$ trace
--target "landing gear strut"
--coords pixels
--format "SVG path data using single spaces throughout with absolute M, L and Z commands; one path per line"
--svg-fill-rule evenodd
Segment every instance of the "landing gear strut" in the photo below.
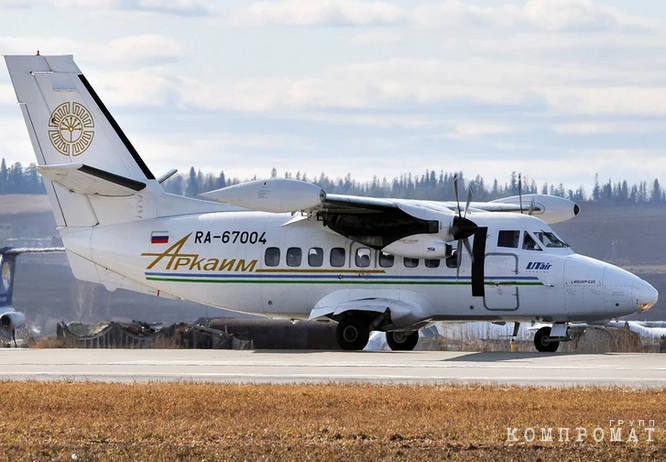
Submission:
M 369 324 L 366 317 L 352 314 L 350 314 L 340 320 L 336 329 L 336 338 L 339 346 L 344 350 L 362 350 L 366 345 L 369 339 Z
M 410 332 L 412 333 L 394 331 L 392 332 L 386 332 L 386 338 L 388 346 L 394 351 L 410 351 L 414 349 L 417 344 L 419 338 L 418 331 Z
M 554 340 L 550 337 L 551 331 L 551 327 L 541 327 L 536 333 L 534 337 L 534 343 L 537 351 L 542 352 L 556 352 L 559 346 L 560 341 Z

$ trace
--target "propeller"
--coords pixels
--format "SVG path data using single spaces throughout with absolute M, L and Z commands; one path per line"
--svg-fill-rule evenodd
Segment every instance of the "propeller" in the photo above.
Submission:
M 459 270 L 462 259 L 462 247 L 464 246 L 470 256 L 473 265 L 474 260 L 474 256 L 472 248 L 469 242 L 468 238 L 476 233 L 478 226 L 472 221 L 466 218 L 466 215 L 473 196 L 473 191 L 469 187 L 465 208 L 463 213 L 460 204 L 458 186 L 458 179 L 457 174 L 454 177 L 454 185 L 458 214 L 453 220 L 450 231 L 451 235 L 458 241 L 456 250 L 457 264 L 457 275 L 459 275 Z
M 458 215 L 454 217 L 451 229 L 451 234 L 458 241 L 456 253 L 457 263 L 457 279 L 459 274 L 462 256 L 462 247 L 464 246 L 471 258 L 471 281 L 472 295 L 476 297 L 481 297 L 485 296 L 485 289 L 484 285 L 485 277 L 485 249 L 488 227 L 480 227 L 472 221 L 466 218 L 467 211 L 471 202 L 473 193 L 472 188 L 469 188 L 464 214 L 462 212 L 459 199 L 457 175 L 454 175 L 454 186 L 458 211 Z M 470 245 L 468 237 L 475 236 L 473 249 Z

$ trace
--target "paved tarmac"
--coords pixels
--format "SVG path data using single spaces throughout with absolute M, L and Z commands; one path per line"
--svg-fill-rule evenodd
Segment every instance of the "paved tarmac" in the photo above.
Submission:
M 507 384 L 549 386 L 578 386 L 589 385 L 645 387 L 666 387 L 666 354 L 606 354 L 470 352 L 362 352 L 195 350 L 53 349 L 0 349 L 0 380 L 12 380 L 130 382 L 177 382 L 184 381 L 230 383 L 339 383 L 359 382 L 376 383 L 473 384 Z

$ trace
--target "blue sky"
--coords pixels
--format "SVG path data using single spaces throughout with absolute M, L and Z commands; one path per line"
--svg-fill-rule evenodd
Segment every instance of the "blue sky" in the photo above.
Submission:
M 210 173 L 224 170 L 229 177 L 267 177 L 272 169 L 343 178 L 347 173 L 365 181 L 376 175 L 390 179 L 402 173 L 422 174 L 425 170 L 462 171 L 468 178 L 480 174 L 487 181 L 507 182 L 512 171 L 522 172 L 539 183 L 560 184 L 575 190 L 581 184 L 590 194 L 596 172 L 602 181 L 666 181 L 666 3 L 657 1 L 528 0 L 434 1 L 285 0 L 272 2 L 184 0 L 74 0 L 44 1 L 0 0 L 0 54 L 71 54 L 156 175 L 177 167 L 182 173 L 192 165 Z M 35 161 L 6 71 L 0 71 L 0 157 L 26 164 Z

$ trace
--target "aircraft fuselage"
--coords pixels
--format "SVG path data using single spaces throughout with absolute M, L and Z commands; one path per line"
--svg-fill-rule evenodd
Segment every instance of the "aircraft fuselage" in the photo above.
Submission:
M 294 319 L 307 319 L 317 305 L 374 298 L 402 301 L 419 309 L 393 328 L 407 328 L 426 321 L 449 320 L 530 321 L 556 322 L 608 320 L 640 311 L 656 294 L 653 288 L 636 276 L 612 265 L 576 254 L 560 240 L 551 248 L 541 241 L 536 244 L 541 248 L 527 250 L 529 235 L 536 241 L 540 233 L 554 233 L 547 225 L 533 217 L 484 213 L 472 216 L 476 223 L 488 229 L 485 249 L 484 296 L 472 296 L 470 256 L 464 252 L 458 269 L 456 256 L 442 259 L 407 259 L 397 256 L 393 258 L 329 231 L 314 216 L 292 221 L 292 215 L 243 211 L 180 216 L 140 221 L 62 233 L 68 250 L 101 266 L 163 293 L 226 309 Z

